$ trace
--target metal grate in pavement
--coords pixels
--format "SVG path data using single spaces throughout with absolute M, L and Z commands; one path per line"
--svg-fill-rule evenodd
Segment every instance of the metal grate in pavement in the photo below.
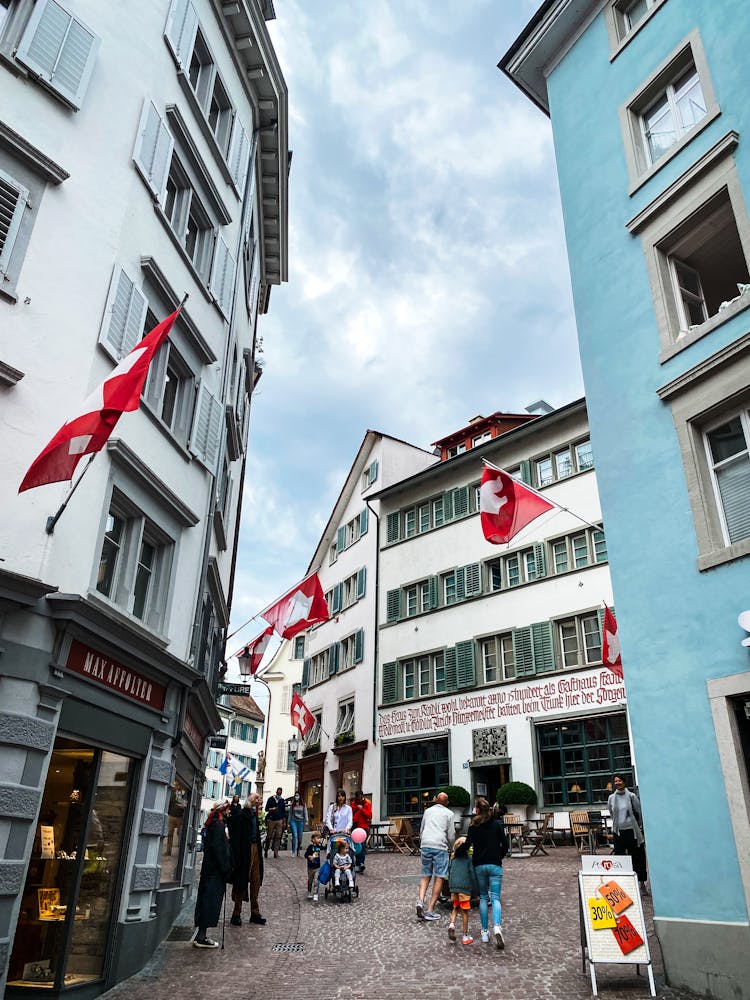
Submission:
M 183 942 L 191 940 L 195 933 L 195 928 L 188 926 L 174 926 L 167 938 L 167 942 Z
M 304 952 L 304 943 L 300 942 L 285 942 L 283 943 L 277 943 L 272 946 L 271 951 L 274 952 L 282 952 L 286 953 L 293 952 Z

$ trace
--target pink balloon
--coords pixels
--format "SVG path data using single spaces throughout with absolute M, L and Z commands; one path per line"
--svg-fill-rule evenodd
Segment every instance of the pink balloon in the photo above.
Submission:
M 351 838 L 354 843 L 362 843 L 366 840 L 367 834 L 365 830 L 361 828 L 355 828 L 351 834 Z

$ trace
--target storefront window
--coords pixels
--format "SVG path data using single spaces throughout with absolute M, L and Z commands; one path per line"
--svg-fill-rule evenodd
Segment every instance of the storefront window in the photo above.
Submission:
M 101 979 L 119 868 L 123 833 L 127 814 L 132 763 L 129 758 L 91 748 L 64 738 L 57 739 L 52 753 L 9 966 L 8 985 L 68 987 Z
M 188 784 L 178 777 L 174 779 L 171 787 L 168 808 L 168 822 L 167 835 L 161 840 L 161 884 L 173 883 L 179 880 L 179 867 L 184 838 L 189 812 L 190 791 Z
M 544 806 L 573 806 L 605 803 L 612 790 L 612 776 L 614 771 L 621 771 L 628 782 L 632 783 L 632 766 L 625 713 L 609 716 L 599 716 L 576 720 L 567 720 L 537 727 L 539 761 Z
M 310 823 L 313 826 L 318 823 L 322 822 L 322 783 L 319 781 L 308 781 L 304 786 L 304 800 L 307 807 Z
M 438 788 L 449 783 L 448 739 L 418 741 L 386 747 L 385 780 L 385 792 L 386 812 L 388 816 L 403 816 L 420 815 L 425 807 L 430 804 Z

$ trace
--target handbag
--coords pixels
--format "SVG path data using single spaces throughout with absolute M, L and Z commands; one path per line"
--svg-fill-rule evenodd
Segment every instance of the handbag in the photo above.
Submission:
M 318 882 L 324 885 L 329 882 L 331 873 L 331 867 L 329 861 L 325 860 L 319 869 Z

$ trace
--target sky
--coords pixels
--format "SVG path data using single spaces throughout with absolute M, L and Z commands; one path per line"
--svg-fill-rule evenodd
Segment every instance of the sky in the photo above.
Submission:
M 292 587 L 303 576 L 366 431 L 377 430 L 425 448 L 474 417 L 502 410 L 517 412 L 542 397 L 555 408 L 583 395 L 550 120 L 497 69 L 497 64 L 539 5 L 540 0 L 275 0 L 276 18 L 268 26 L 289 91 L 289 147 L 294 151 L 289 184 L 289 282 L 272 289 L 269 312 L 259 320 L 264 373 L 253 396 L 242 520 L 230 633 Z M 257 619 L 228 641 L 228 655 L 263 630 Z

